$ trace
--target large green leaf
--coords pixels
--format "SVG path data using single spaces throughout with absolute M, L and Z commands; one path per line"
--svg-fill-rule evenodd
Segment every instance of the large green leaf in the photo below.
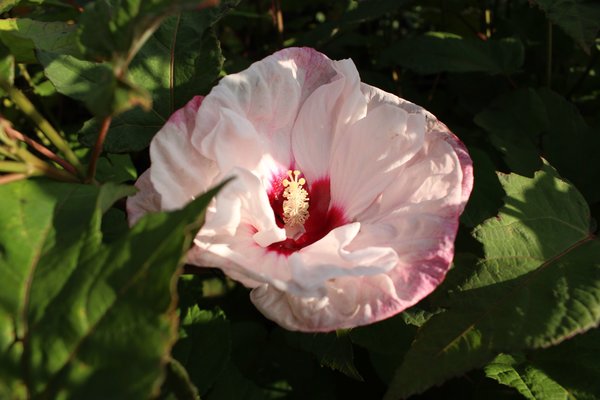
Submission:
M 600 373 L 600 366 L 597 361 L 600 356 L 600 330 L 595 329 L 548 349 L 540 350 L 530 353 L 526 356 L 501 354 L 484 368 L 487 376 L 503 384 L 513 387 L 526 397 L 532 399 L 581 399 L 592 400 L 597 399 L 600 392 L 600 383 L 597 378 Z
M 495 100 L 491 105 L 475 116 L 474 122 L 490 133 L 490 140 L 502 153 L 506 162 L 511 170 L 522 175 L 532 176 L 534 172 L 540 168 L 542 164 L 537 144 L 540 136 L 544 129 L 546 116 L 544 106 L 534 89 L 523 89 L 502 96 Z
M 561 175 L 571 180 L 591 204 L 600 201 L 600 163 L 596 160 L 600 150 L 600 129 L 593 129 L 583 118 L 577 108 L 563 97 L 548 89 L 543 88 L 537 92 L 546 109 L 546 126 L 545 133 L 542 137 L 542 145 L 546 158 L 557 168 Z
M 600 3 L 594 0 L 533 0 L 533 2 L 538 4 L 552 22 L 559 26 L 581 46 L 588 51 L 600 29 Z
M 189 308 L 182 321 L 182 333 L 173 350 L 173 354 L 186 369 L 191 380 L 201 394 L 205 394 L 224 370 L 230 361 L 232 342 L 229 321 L 226 320 L 225 315 L 222 311 L 213 311 L 201 310 L 196 306 Z
M 97 0 L 87 5 L 80 19 L 80 39 L 83 50 L 90 58 L 99 61 L 115 60 L 118 68 L 125 67 L 158 26 L 164 18 L 183 9 L 196 9 L 201 7 L 205 0 Z
M 398 370 L 387 394 L 387 398 L 403 397 L 420 392 L 449 378 L 483 365 L 499 353 L 551 346 L 598 325 L 600 321 L 600 241 L 591 234 L 589 210 L 582 196 L 571 185 L 560 179 L 551 166 L 545 165 L 532 179 L 514 174 L 499 176 L 507 195 L 504 206 L 497 217 L 488 220 L 474 230 L 475 236 L 483 244 L 485 257 L 475 266 L 457 264 L 455 268 L 472 268 L 446 303 L 447 311 L 434 316 L 424 324 Z
M 74 25 L 63 22 L 54 22 L 38 21 L 26 18 L 0 19 L 0 39 L 10 48 L 12 53 L 16 58 L 18 62 L 27 63 L 32 63 L 37 62 L 35 55 L 35 49 L 61 54 L 77 56 L 79 52 L 76 39 L 76 30 Z
M 120 113 L 137 105 L 147 108 L 150 108 L 151 100 L 148 93 L 126 81 L 116 77 L 110 64 L 106 63 L 97 63 L 78 59 L 72 56 L 38 51 L 38 59 L 43 64 L 46 77 L 50 80 L 59 92 L 65 95 L 84 102 L 88 109 L 94 114 L 101 117 Z
M 474 187 L 466 207 L 461 217 L 461 222 L 470 227 L 474 227 L 482 222 L 486 219 L 495 215 L 497 211 L 502 205 L 502 199 L 504 192 L 501 186 L 495 171 L 495 166 L 486 153 L 479 149 L 470 147 L 469 152 L 473 161 L 474 181 Z
M 133 82 L 152 94 L 153 108 L 146 112 L 138 108 L 130 110 L 114 119 L 105 142 L 105 149 L 110 152 L 123 152 L 140 150 L 148 146 L 152 138 L 173 112 L 184 105 L 196 95 L 206 94 L 221 72 L 223 60 L 219 43 L 210 27 L 231 8 L 238 4 L 239 0 L 222 1 L 219 6 L 192 13 L 184 13 L 166 19 L 160 27 L 140 51 L 130 66 L 130 76 Z M 84 126 L 81 132 L 81 142 L 87 146 L 92 146 L 95 142 L 99 129 L 100 121 L 91 119 Z
M 442 33 L 433 33 L 428 35 L 404 39 L 390 46 L 382 55 L 382 60 L 387 64 L 402 66 L 423 74 L 432 74 L 446 71 L 451 72 L 483 72 L 491 74 L 510 74 L 516 72 L 521 68 L 524 58 L 524 49 L 522 43 L 517 39 L 488 40 L 486 41 L 468 38 L 463 38 L 453 35 Z
M 334 370 L 337 370 L 354 379 L 362 381 L 363 379 L 354 364 L 354 356 L 351 339 L 348 331 L 339 330 L 334 333 L 322 333 L 310 334 L 295 332 L 285 332 L 285 336 L 286 340 L 290 346 L 309 352 L 315 355 L 320 363 Z
M 533 366 L 526 362 L 523 356 L 514 356 L 507 354 L 500 354 L 491 362 L 485 368 L 486 375 L 504 385 L 515 388 L 524 397 L 529 400 L 545 399 L 546 400 L 561 400 L 570 398 L 568 390 L 567 390 L 552 379 L 540 369 Z
M 182 257 L 201 221 L 203 212 L 214 192 L 209 192 L 181 211 L 149 215 L 116 240 L 104 245 L 100 231 L 101 215 L 116 199 L 133 192 L 128 186 L 105 185 L 100 187 L 32 180 L 0 186 L 0 220 L 3 228 L 0 232 L 0 398 L 147 398 L 159 388 L 161 367 L 175 339 L 177 320 L 173 305 L 173 275 L 182 262 Z
M 591 128 L 582 117 L 577 108 L 563 97 L 546 88 L 536 89 L 523 89 L 501 96 L 483 111 L 476 115 L 474 121 L 488 132 L 491 141 L 502 153 L 507 164 L 513 171 L 522 175 L 531 176 L 541 165 L 540 153 L 544 155 L 563 176 L 571 180 L 586 197 L 591 204 L 600 200 L 600 187 L 597 183 L 600 179 L 600 166 L 596 161 L 596 155 L 600 150 L 600 135 Z

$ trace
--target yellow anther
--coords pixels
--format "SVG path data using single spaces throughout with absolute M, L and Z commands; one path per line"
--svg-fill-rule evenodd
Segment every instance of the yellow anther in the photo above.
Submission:
M 301 172 L 297 170 L 289 170 L 287 173 L 289 179 L 285 178 L 282 182 L 285 189 L 283 193 L 284 200 L 283 205 L 283 218 L 286 226 L 290 227 L 303 226 L 309 216 L 308 210 L 309 204 L 308 192 L 303 187 L 306 183 L 305 178 L 299 178 Z

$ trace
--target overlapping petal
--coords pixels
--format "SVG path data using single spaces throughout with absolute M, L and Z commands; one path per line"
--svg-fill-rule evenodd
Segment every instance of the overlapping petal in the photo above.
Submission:
M 205 225 L 196 236 L 194 248 L 188 253 L 188 262 L 200 266 L 215 266 L 252 289 L 251 300 L 264 315 L 290 330 L 325 331 L 367 324 L 389 317 L 409 307 L 434 290 L 444 278 L 452 260 L 458 220 L 472 188 L 471 161 L 462 143 L 435 117 L 418 106 L 360 82 L 358 73 L 351 60 L 333 61 L 311 49 L 290 48 L 273 54 L 242 72 L 224 78 L 203 101 L 195 100 L 174 115 L 157 135 L 151 146 L 152 167 L 138 182 L 139 193 L 127 202 L 131 222 L 147 211 L 179 208 L 198 194 L 227 177 L 236 177 L 218 195 L 207 211 Z M 314 217 L 307 220 L 307 231 L 291 238 L 278 213 L 282 183 L 288 169 L 300 169 L 306 181 Z

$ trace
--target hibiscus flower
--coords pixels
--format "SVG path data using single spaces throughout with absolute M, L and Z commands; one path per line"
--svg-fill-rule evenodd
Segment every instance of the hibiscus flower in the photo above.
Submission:
M 251 301 L 266 316 L 289 330 L 327 331 L 358 326 L 385 319 L 410 307 L 434 290 L 444 278 L 452 262 L 458 219 L 472 190 L 472 163 L 464 146 L 441 122 L 421 107 L 361 82 L 352 60 L 335 61 L 310 48 L 286 48 L 254 64 L 242 72 L 224 77 L 206 97 L 196 97 L 174 114 L 154 138 L 150 146 L 151 166 L 137 181 L 138 193 L 127 201 L 131 224 L 147 211 L 180 209 L 201 193 L 229 177 L 235 177 L 215 198 L 206 212 L 206 220 L 186 258 L 189 265 L 217 267 L 249 288 Z

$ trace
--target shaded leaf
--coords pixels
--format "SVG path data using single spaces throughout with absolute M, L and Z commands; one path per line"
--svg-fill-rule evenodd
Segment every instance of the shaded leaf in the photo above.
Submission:
M 383 52 L 382 57 L 383 62 L 389 65 L 399 65 L 423 74 L 432 74 L 442 72 L 483 72 L 491 74 L 510 74 L 516 72 L 521 68 L 524 58 L 524 49 L 522 43 L 517 39 L 489 40 L 485 41 L 441 33 L 433 33 L 425 36 L 404 39 L 393 45 Z
M 232 348 L 230 325 L 222 311 L 213 311 L 201 310 L 196 306 L 189 308 L 181 324 L 182 333 L 173 350 L 174 357 L 185 367 L 190 378 L 201 394 L 206 393 L 224 370 L 229 362 Z
M 128 154 L 121 155 L 115 154 L 108 154 L 98 159 L 96 178 L 99 182 L 108 182 L 121 183 L 129 181 L 133 181 L 137 179 L 137 172 Z
M 409 324 L 405 320 L 408 318 L 412 320 L 413 316 L 407 316 L 403 313 L 401 314 L 374 324 L 362 327 L 355 328 L 350 331 L 350 337 L 352 342 L 368 350 L 370 360 L 381 379 L 387 383 L 391 378 L 395 370 L 400 364 L 402 358 L 416 335 L 417 327 Z
M 503 155 L 506 162 L 513 172 L 526 176 L 533 176 L 534 171 L 538 170 L 542 165 L 537 143 L 545 125 L 544 120 L 546 116 L 545 108 L 534 89 L 523 89 L 502 96 L 495 100 L 491 105 L 475 116 L 474 122 L 491 134 L 490 138 L 495 147 L 499 149 Z
M 44 65 L 44 73 L 60 93 L 83 102 L 92 113 L 100 117 L 122 112 L 137 105 L 147 108 L 150 108 L 151 101 L 148 94 L 139 88 L 132 85 L 128 82 L 117 78 L 114 74 L 112 67 L 106 63 L 97 63 L 81 60 L 71 56 L 45 52 L 41 51 L 37 53 L 39 61 Z
M 161 213 L 145 216 L 132 230 L 108 245 L 103 244 L 100 229 L 101 215 L 116 199 L 133 192 L 131 187 L 111 185 L 100 186 L 67 184 L 38 180 L 30 180 L 0 186 L 0 218 L 3 228 L 0 232 L 0 286 L 0 395 L 11 393 L 10 398 L 82 398 L 92 394 L 97 398 L 147 398 L 158 389 L 161 376 L 161 366 L 173 343 L 176 318 L 173 307 L 172 278 L 193 235 L 199 228 L 204 209 L 216 191 L 210 192 L 180 211 L 169 214 Z
M 210 27 L 230 9 L 239 2 L 238 0 L 222 1 L 219 6 L 192 13 L 185 13 L 167 18 L 160 27 L 140 51 L 130 66 L 130 75 L 133 82 L 152 94 L 153 109 L 146 112 L 139 109 L 133 109 L 115 119 L 112 123 L 105 142 L 105 151 L 112 152 L 138 151 L 148 146 L 152 138 L 175 110 L 183 106 L 196 95 L 206 94 L 221 72 L 223 60 L 219 43 Z M 100 121 L 91 119 L 82 128 L 80 141 L 87 146 L 93 146 L 99 129 Z
M 575 42 L 588 51 L 600 29 L 600 4 L 594 0 L 531 0 L 535 3 L 546 13 L 548 18 L 566 32 Z
M 600 152 L 600 129 L 594 129 L 585 122 L 577 108 L 563 97 L 548 89 L 542 88 L 537 92 L 546 109 L 546 120 L 545 132 L 541 139 L 546 158 L 560 171 L 561 175 L 571 180 L 584 195 L 591 204 L 600 200 L 600 164 L 597 160 L 597 156 Z
M 75 25 L 64 22 L 54 22 L 38 21 L 26 18 L 0 19 L 0 40 L 4 42 L 11 50 L 12 54 L 16 57 L 17 62 L 24 63 L 36 63 L 35 50 L 42 50 L 48 52 L 76 56 L 79 54 L 76 38 L 76 29 Z
M 161 390 L 162 396 L 159 398 L 165 398 L 164 396 L 165 392 L 174 396 L 178 400 L 200 400 L 200 396 L 197 388 L 193 385 L 185 368 L 175 359 L 171 359 L 167 366 L 165 381 Z M 172 397 L 166 397 L 170 399 Z
M 126 67 L 136 53 L 159 25 L 164 18 L 183 9 L 199 9 L 203 3 L 212 4 L 204 0 L 98 0 L 86 5 L 80 19 L 80 39 L 83 50 L 87 55 L 96 61 L 115 60 L 117 68 Z
M 470 148 L 469 152 L 473 161 L 474 181 L 474 187 L 464 212 L 461 216 L 461 222 L 469 227 L 473 227 L 496 214 L 497 210 L 502 206 L 502 198 L 504 195 L 504 191 L 495 172 L 495 166 L 486 153 L 481 150 L 474 148 Z
M 396 374 L 387 394 L 387 398 L 405 397 L 421 391 L 490 361 L 498 353 L 509 350 L 532 349 L 553 345 L 598 325 L 600 317 L 600 241 L 589 233 L 590 220 L 589 211 L 584 199 L 572 186 L 561 180 L 552 168 L 546 165 L 531 179 L 513 174 L 499 176 L 507 195 L 504 206 L 497 217 L 488 220 L 475 229 L 475 236 L 483 244 L 485 256 L 469 276 L 459 285 L 448 306 L 448 310 L 432 317 L 422 326 L 416 339 Z
M 519 90 L 500 97 L 484 110 L 475 116 L 475 123 L 490 133 L 490 140 L 502 153 L 507 164 L 513 171 L 522 175 L 532 176 L 533 172 L 541 167 L 540 153 L 565 177 L 571 180 L 592 204 L 600 199 L 600 187 L 597 183 L 600 179 L 600 166 L 596 161 L 596 155 L 600 150 L 600 135 L 591 128 L 582 117 L 577 108 L 563 97 L 546 88 L 536 90 L 530 89 Z
M 376 19 L 396 10 L 401 7 L 406 6 L 412 2 L 412 0 L 370 0 L 367 2 L 362 2 L 354 3 L 355 7 L 352 7 L 341 15 L 339 19 L 322 23 L 315 28 L 297 38 L 297 43 L 314 45 L 316 43 L 322 43 L 334 37 L 338 32 L 350 29 L 362 23 Z
M 363 379 L 354 364 L 354 355 L 352 345 L 350 338 L 349 331 L 338 331 L 334 333 L 320 333 L 310 334 L 295 332 L 286 332 L 286 340 L 290 346 L 309 352 L 315 355 L 320 363 L 334 370 L 339 371 L 352 378 L 357 380 L 362 381 Z
M 528 355 L 528 363 L 541 370 L 550 378 L 569 391 L 572 396 L 578 399 L 591 400 L 597 399 L 600 392 L 600 382 L 597 378 L 600 373 L 600 366 L 597 361 L 600 356 L 600 330 L 597 328 L 548 349 L 541 350 Z

